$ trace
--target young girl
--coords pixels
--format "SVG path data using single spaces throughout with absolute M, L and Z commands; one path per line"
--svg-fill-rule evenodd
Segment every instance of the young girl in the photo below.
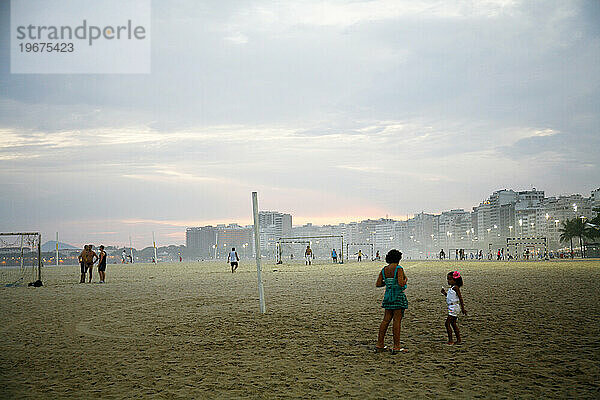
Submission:
M 402 351 L 400 347 L 400 335 L 401 321 L 408 304 L 405 292 L 407 280 L 402 267 L 398 265 L 402 257 L 402 253 L 395 249 L 388 251 L 385 261 L 389 264 L 383 268 L 379 275 L 376 283 L 376 287 L 386 287 L 382 305 L 385 310 L 384 318 L 380 325 L 377 344 L 375 350 L 378 353 L 385 350 L 384 341 L 385 335 L 390 322 L 393 318 L 393 342 L 392 355 Z
M 445 323 L 448 336 L 448 344 L 461 344 L 461 338 L 457 323 L 457 318 L 462 309 L 463 314 L 467 315 L 460 290 L 460 288 L 463 284 L 462 277 L 458 271 L 452 271 L 447 274 L 447 281 L 450 286 L 447 292 L 444 288 L 441 289 L 441 293 L 446 296 L 446 300 L 448 309 L 448 316 Z M 456 336 L 456 341 L 453 341 L 452 332 L 452 328 Z

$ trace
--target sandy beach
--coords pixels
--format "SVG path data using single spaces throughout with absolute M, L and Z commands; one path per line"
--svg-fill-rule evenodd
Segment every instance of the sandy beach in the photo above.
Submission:
M 600 261 L 526 262 L 450 262 L 410 261 L 402 263 L 409 278 L 407 293 L 409 308 L 402 323 L 402 344 L 409 352 L 397 355 L 372 353 L 383 312 L 380 307 L 383 291 L 374 287 L 382 262 L 338 264 L 263 266 L 267 314 L 259 314 L 255 264 L 245 259 L 235 275 L 224 262 L 161 264 L 108 265 L 106 284 L 80 284 L 78 267 L 45 267 L 43 288 L 0 288 L 0 398 L 325 398 L 344 397 L 367 398 L 485 397 L 504 398 L 599 398 L 600 389 Z M 458 318 L 464 345 L 446 346 L 444 297 L 440 293 L 447 271 L 458 268 L 464 276 L 463 294 L 469 315 Z M 391 345 L 391 326 L 385 344 Z

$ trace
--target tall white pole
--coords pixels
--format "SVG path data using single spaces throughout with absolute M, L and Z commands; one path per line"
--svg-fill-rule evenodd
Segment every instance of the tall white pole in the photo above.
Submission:
M 56 232 L 56 265 L 58 268 L 59 264 L 59 234 L 60 233 Z
M 25 235 L 20 235 L 21 237 L 21 241 L 20 245 L 21 249 L 20 262 L 20 271 L 23 271 L 23 267 L 24 261 L 23 259 L 24 255 L 24 251 L 23 244 L 24 238 L 23 236 Z
M 154 259 L 156 264 L 158 263 L 157 254 L 157 249 L 155 240 L 155 236 L 154 232 L 152 232 L 153 238 L 154 255 Z
M 131 236 L 129 236 L 130 252 L 131 259 L 131 263 L 135 262 L 134 261 L 133 256 L 133 251 L 131 239 Z
M 219 230 L 215 231 L 215 237 L 214 254 L 214 258 L 216 261 L 217 257 L 217 253 L 218 237 L 218 231 Z
M 260 238 L 259 233 L 258 201 L 257 192 L 252 192 L 253 213 L 254 219 L 254 225 L 255 247 L 256 258 L 257 272 L 258 286 L 259 296 L 260 312 L 264 314 L 266 312 L 265 307 L 264 293 L 263 284 L 261 273 L 262 270 L 261 265 Z

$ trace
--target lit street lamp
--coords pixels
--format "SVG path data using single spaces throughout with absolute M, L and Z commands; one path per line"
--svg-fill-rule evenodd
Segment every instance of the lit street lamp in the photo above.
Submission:
M 521 219 L 518 220 L 520 227 L 520 236 L 522 236 L 523 232 L 522 228 L 523 222 L 523 220 Z

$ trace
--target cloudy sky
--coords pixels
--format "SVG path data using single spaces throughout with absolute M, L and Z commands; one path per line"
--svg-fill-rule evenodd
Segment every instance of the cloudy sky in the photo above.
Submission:
M 157 1 L 152 3 L 152 74 L 133 75 L 27 75 L 10 73 L 10 5 L 4 0 L 0 4 L 0 231 L 39 230 L 50 240 L 59 230 L 63 242 L 125 244 L 131 234 L 137 247 L 151 245 L 151 231 L 156 231 L 158 244 L 185 243 L 185 226 L 251 221 L 251 191 L 258 191 L 261 208 L 292 212 L 295 224 L 350 221 L 370 217 L 401 217 L 421 211 L 434 212 L 455 208 L 471 208 L 499 188 L 537 188 L 549 195 L 580 193 L 587 195 L 600 184 L 600 1 L 524 1 L 498 0 L 464 1 L 377 0 L 369 1 Z

